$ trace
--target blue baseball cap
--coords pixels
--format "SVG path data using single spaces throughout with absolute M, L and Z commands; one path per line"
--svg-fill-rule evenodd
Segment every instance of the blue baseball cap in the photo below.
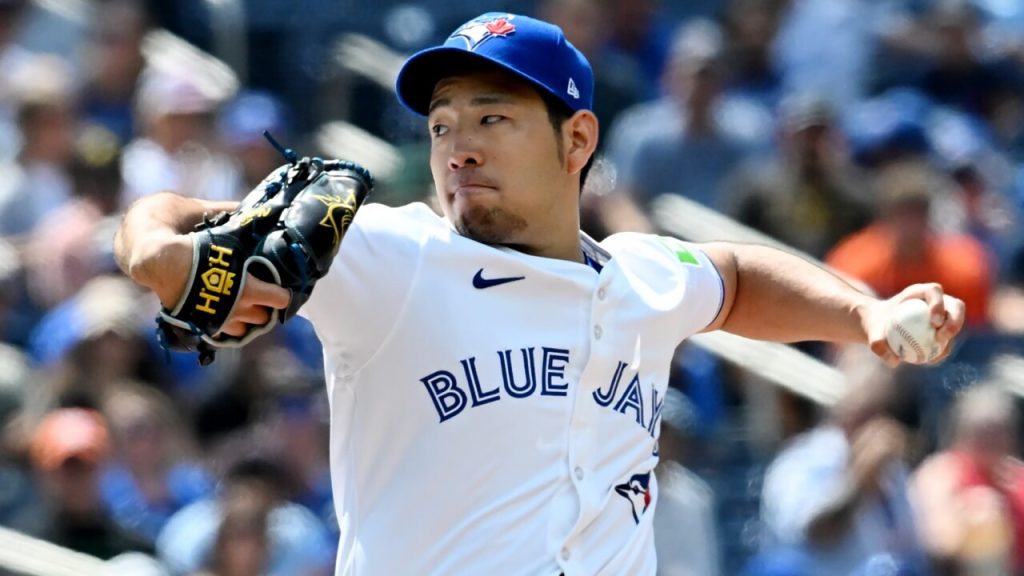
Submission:
M 406 108 L 423 116 L 427 115 L 432 94 L 437 82 L 458 70 L 461 64 L 486 62 L 491 63 L 520 77 L 564 102 L 573 112 L 592 109 L 594 80 L 591 67 L 585 56 L 568 41 L 559 27 L 527 16 L 493 12 L 482 15 L 467 22 L 454 31 L 442 45 L 425 49 L 413 55 L 407 60 L 399 73 L 396 87 L 399 100 Z

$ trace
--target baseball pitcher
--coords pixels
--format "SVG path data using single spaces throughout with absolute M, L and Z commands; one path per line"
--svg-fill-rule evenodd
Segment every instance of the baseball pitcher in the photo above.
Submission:
M 653 235 L 622 233 L 597 243 L 579 231 L 579 195 L 600 136 L 593 105 L 593 72 L 585 57 L 553 25 L 520 15 L 490 12 L 461 25 L 442 44 L 409 57 L 397 78 L 398 99 L 425 120 L 440 216 L 420 202 L 396 208 L 361 203 L 371 182 L 364 170 L 349 164 L 312 161 L 284 168 L 240 207 L 163 194 L 140 200 L 127 214 L 115 242 L 119 263 L 133 279 L 156 292 L 166 308 L 160 321 L 175 343 L 208 353 L 219 346 L 241 344 L 296 312 L 310 319 L 323 346 L 332 420 L 330 446 L 334 496 L 341 532 L 337 575 L 425 574 L 432 575 L 653 575 L 657 567 L 651 519 L 659 498 L 655 468 L 661 411 L 673 352 L 683 339 L 698 332 L 721 329 L 752 338 L 786 341 L 815 340 L 862 343 L 893 364 L 899 360 L 886 343 L 886 323 L 899 301 L 924 299 L 944 355 L 963 322 L 963 305 L 936 285 L 913 285 L 891 300 L 874 299 L 806 261 L 766 247 L 720 243 L 699 245 Z M 193 226 L 220 212 L 226 213 L 193 232 Z

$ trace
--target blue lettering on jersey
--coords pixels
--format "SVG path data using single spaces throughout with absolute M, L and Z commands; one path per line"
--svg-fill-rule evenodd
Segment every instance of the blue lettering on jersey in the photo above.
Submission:
M 616 370 L 611 379 L 607 392 L 598 389 L 593 392 L 593 397 L 598 404 L 605 407 L 609 406 L 614 398 L 623 373 L 628 364 L 622 361 L 618 362 Z
M 631 381 L 615 406 L 615 410 L 623 414 L 628 410 L 633 410 L 635 417 L 635 421 L 641 426 L 646 428 L 646 424 L 644 420 L 644 414 L 642 390 L 640 385 L 639 374 L 637 374 Z
M 420 379 L 426 388 L 442 422 L 458 415 L 465 407 L 467 398 L 465 392 L 457 386 L 456 378 L 452 373 L 444 370 L 439 370 Z
M 534 360 L 534 347 L 522 349 L 524 381 L 522 384 L 517 385 L 511 359 L 512 353 L 511 349 L 498 352 L 504 388 L 512 398 L 524 398 L 532 395 L 536 389 L 536 376 Z
M 500 396 L 499 389 L 495 387 L 489 390 L 485 391 L 481 389 L 479 378 L 476 367 L 476 357 L 472 357 L 460 361 L 466 375 L 472 401 L 473 407 L 499 400 Z
M 501 381 L 500 386 L 493 380 L 482 379 L 477 366 L 477 358 L 473 356 L 458 361 L 466 380 L 460 382 L 453 372 L 448 370 L 437 370 L 420 379 L 429 396 L 441 423 L 458 415 L 467 407 L 474 408 L 500 400 L 503 394 L 513 398 L 526 398 L 536 394 L 539 380 L 540 396 L 568 396 L 569 383 L 564 376 L 570 360 L 569 350 L 552 347 L 540 347 L 540 372 L 538 380 L 537 347 L 519 348 L 518 353 L 509 349 L 496 351 Z M 497 376 L 497 369 L 490 374 Z
M 420 379 L 426 390 L 441 423 L 457 416 L 467 408 L 474 408 L 499 401 L 504 397 L 523 399 L 536 395 L 543 396 L 567 397 L 570 384 L 566 379 L 566 370 L 571 361 L 569 350 L 551 347 L 539 347 L 540 358 L 538 363 L 538 347 L 496 350 L 497 362 L 484 369 L 483 378 L 478 367 L 478 359 L 474 356 L 459 360 L 461 371 L 437 370 Z M 628 363 L 619 361 L 606 386 L 592 391 L 592 398 L 600 406 L 622 415 L 630 417 L 652 437 L 656 439 L 657 425 L 661 417 L 663 401 L 653 383 L 645 383 L 639 371 L 627 375 Z M 457 378 L 455 371 L 464 374 L 464 381 Z
M 659 400 L 657 388 L 652 387 L 651 391 L 652 393 L 652 416 L 647 427 L 648 432 L 651 437 L 656 437 L 656 424 L 660 421 L 664 399 Z
M 620 393 L 619 388 L 629 364 L 620 360 L 607 386 L 596 390 L 592 394 L 594 401 L 600 406 L 610 408 L 615 411 L 624 414 L 631 412 L 637 424 L 644 428 L 652 438 L 656 437 L 656 424 L 660 421 L 663 399 L 659 399 L 658 392 L 653 383 L 645 388 L 642 382 L 639 372 L 635 373 Z M 644 390 L 648 390 L 649 403 L 645 401 L 645 394 Z
M 569 355 L 568 350 L 554 348 L 542 347 L 542 375 L 541 394 L 548 396 L 566 396 L 568 389 L 568 382 L 565 381 L 565 369 L 569 361 Z

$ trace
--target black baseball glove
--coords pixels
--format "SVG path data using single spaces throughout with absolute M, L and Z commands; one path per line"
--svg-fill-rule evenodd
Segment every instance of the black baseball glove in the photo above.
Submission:
M 338 250 L 340 243 L 354 216 L 373 186 L 373 180 L 367 169 L 348 161 L 313 158 L 293 159 L 291 164 L 280 167 L 251 192 L 235 211 L 205 218 L 190 235 L 193 242 L 193 262 L 184 293 L 173 309 L 164 308 L 157 318 L 157 334 L 160 342 L 167 349 L 199 352 L 199 362 L 204 365 L 213 361 L 215 347 L 239 347 L 291 318 L 311 295 L 315 283 L 326 274 Z M 247 273 L 291 290 L 291 300 L 287 309 L 279 310 L 266 325 L 252 328 L 240 339 L 220 333 L 243 290 Z

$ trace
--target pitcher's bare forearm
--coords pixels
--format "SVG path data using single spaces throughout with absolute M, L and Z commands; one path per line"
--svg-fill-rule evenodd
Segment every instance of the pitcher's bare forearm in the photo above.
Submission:
M 878 300 L 861 292 L 834 274 L 794 255 L 770 247 L 743 244 L 709 243 L 705 248 L 723 276 L 727 299 L 720 316 L 712 326 L 750 338 L 786 342 L 809 340 L 865 343 L 868 339 L 864 322 L 865 309 Z
M 215 202 L 183 197 L 170 193 L 159 193 L 141 199 L 131 206 L 125 215 L 114 239 L 114 254 L 120 268 L 137 283 L 154 291 L 163 303 L 168 306 L 175 304 L 184 287 L 184 280 L 191 268 L 192 248 L 190 239 L 185 235 L 207 213 L 212 215 L 225 210 L 233 210 L 238 204 L 234 202 Z

